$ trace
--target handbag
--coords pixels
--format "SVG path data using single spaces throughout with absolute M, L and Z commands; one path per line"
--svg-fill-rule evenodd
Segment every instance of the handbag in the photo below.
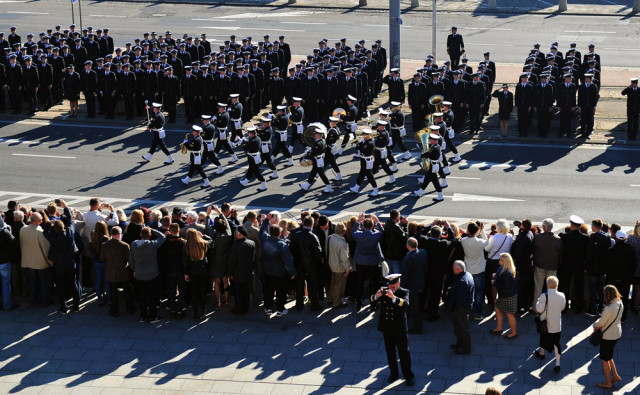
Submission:
M 620 312 L 621 306 L 620 306 L 617 313 L 615 318 L 614 319 L 607 327 L 607 328 L 603 330 L 599 329 L 595 331 L 590 335 L 589 340 L 590 344 L 594 346 L 598 346 L 601 344 L 603 337 L 604 332 L 606 332 L 612 325 L 617 319 Z
M 484 249 L 484 254 L 485 260 L 493 260 L 495 256 L 500 250 L 503 246 L 506 241 L 506 234 L 504 239 L 502 243 L 498 249 L 493 253 L 491 257 L 489 257 L 489 253 L 485 250 Z
M 548 302 L 548 291 L 544 294 L 546 295 L 545 300 L 545 307 L 543 311 L 539 314 L 535 316 L 534 320 L 536 324 L 536 331 L 541 335 L 546 335 L 549 333 L 548 330 L 546 319 L 541 319 L 541 315 L 547 310 Z

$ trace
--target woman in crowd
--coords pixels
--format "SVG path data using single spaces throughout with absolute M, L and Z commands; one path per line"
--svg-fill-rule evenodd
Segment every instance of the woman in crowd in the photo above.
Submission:
M 118 225 L 121 229 L 125 229 L 127 227 L 128 223 L 125 212 L 121 209 L 116 209 L 115 214 L 116 212 L 116 217 L 118 221 Z
M 593 325 L 593 331 L 602 330 L 603 334 L 600 346 L 599 358 L 601 359 L 605 382 L 596 384 L 599 388 L 611 389 L 614 384 L 622 379 L 618 374 L 613 358 L 615 347 L 618 340 L 622 334 L 621 318 L 624 307 L 621 301 L 621 296 L 615 286 L 611 285 L 607 285 L 604 289 L 603 294 L 605 305 L 600 318 Z
M 499 267 L 499 258 L 501 253 L 509 253 L 513 242 L 513 238 L 509 231 L 509 226 L 506 219 L 499 219 L 495 225 L 495 234 L 490 236 L 488 244 L 483 248 L 486 252 L 485 287 L 485 294 L 490 305 L 494 305 L 494 297 L 492 293 L 492 277 Z
M 130 216 L 130 223 L 126 227 L 124 231 L 123 237 L 123 241 L 130 245 L 135 241 L 140 239 L 140 234 L 141 230 L 145 227 L 144 217 L 144 213 L 141 209 L 133 210 Z
M 105 262 L 100 260 L 100 256 L 102 244 L 103 243 L 109 240 L 109 233 L 107 224 L 103 221 L 98 221 L 91 236 L 90 250 L 92 265 L 95 277 L 95 290 L 99 306 L 103 306 L 108 302 L 110 302 L 110 290 L 106 280 L 106 271 Z M 103 292 L 106 292 L 106 301 L 104 297 Z
M 555 356 L 555 365 L 554 369 L 556 372 L 560 370 L 560 359 L 562 351 L 560 340 L 561 336 L 562 322 L 562 310 L 564 310 L 566 303 L 565 295 L 561 292 L 557 292 L 559 283 L 558 278 L 554 276 L 549 276 L 546 281 L 547 287 L 547 291 L 539 296 L 534 309 L 540 314 L 540 320 L 545 322 L 548 331 L 540 333 L 539 348 L 534 351 L 533 355 L 540 360 L 544 360 L 545 356 L 545 352 L 554 352 Z
M 497 298 L 494 309 L 496 314 L 497 323 L 496 328 L 490 331 L 491 334 L 500 335 L 503 333 L 503 314 L 506 314 L 511 330 L 510 334 L 505 337 L 510 340 L 517 336 L 517 331 L 515 315 L 517 307 L 518 283 L 516 279 L 516 272 L 513 260 L 509 253 L 501 253 L 499 257 L 499 266 L 493 277 L 492 283 L 497 291 Z
M 635 225 L 633 232 L 626 240 L 625 242 L 633 248 L 635 260 L 635 265 L 634 276 L 632 281 L 633 287 L 633 294 L 632 305 L 631 310 L 637 313 L 640 306 L 640 220 Z
M 214 255 L 213 262 L 210 262 L 210 277 L 214 279 L 214 292 L 215 294 L 214 309 L 219 309 L 222 303 L 221 298 L 224 291 L 224 307 L 228 306 L 229 300 L 229 294 L 228 290 L 229 284 L 229 279 L 228 256 L 233 239 L 229 226 L 226 220 L 221 217 L 217 217 L 214 221 Z
M 187 231 L 186 245 L 184 245 L 183 264 L 183 268 L 185 275 L 185 280 L 190 288 L 191 292 L 191 298 L 194 315 L 194 320 L 204 320 L 206 312 L 206 295 L 208 279 L 208 261 L 206 255 L 207 251 L 212 245 L 212 241 L 208 236 L 204 236 L 196 230 L 192 228 Z
M 474 282 L 474 303 L 473 320 L 480 321 L 484 318 L 483 313 L 484 302 L 485 274 L 486 261 L 484 255 L 484 248 L 488 243 L 484 229 L 484 223 L 477 221 L 470 221 L 467 225 L 467 237 L 462 238 L 461 243 L 463 249 L 464 255 L 463 261 L 465 262 L 467 271 L 472 275 Z

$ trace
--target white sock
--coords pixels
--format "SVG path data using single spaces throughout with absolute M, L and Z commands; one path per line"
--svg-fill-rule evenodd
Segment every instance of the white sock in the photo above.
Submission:
M 560 366 L 560 360 L 561 354 L 560 354 L 558 349 L 557 346 L 554 345 L 555 359 L 556 361 L 555 366 Z

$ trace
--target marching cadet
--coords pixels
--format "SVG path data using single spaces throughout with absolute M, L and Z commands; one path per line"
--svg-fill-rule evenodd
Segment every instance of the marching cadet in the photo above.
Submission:
M 638 129 L 638 121 L 640 113 L 640 90 L 638 87 L 638 78 L 631 78 L 631 84 L 620 93 L 627 96 L 627 124 L 628 132 L 627 136 L 629 140 L 636 140 Z
M 203 147 L 202 166 L 205 166 L 208 158 L 212 163 L 217 166 L 217 170 L 214 174 L 222 174 L 224 170 L 221 164 L 218 159 L 214 149 L 214 142 L 213 142 L 216 130 L 214 126 L 211 122 L 212 116 L 208 115 L 202 115 L 201 118 L 203 124 L 202 131 L 200 135 L 202 139 Z
M 171 164 L 175 162 L 165 144 L 164 139 L 166 136 L 166 132 L 164 131 L 165 117 L 161 110 L 162 104 L 156 102 L 152 103 L 153 113 L 152 117 L 146 131 L 151 131 L 153 134 L 153 139 L 148 154 L 142 156 L 143 159 L 149 162 L 157 147 L 159 147 L 168 157 L 164 164 Z
M 428 98 L 426 85 L 421 80 L 421 74 L 417 71 L 413 76 L 413 80 L 408 87 L 408 103 L 412 113 L 412 120 L 413 132 L 415 133 L 424 127 L 426 113 L 428 109 L 426 109 Z M 394 101 L 391 105 L 393 106 L 393 103 L 399 103 Z
M 332 179 L 335 181 L 341 181 L 342 177 L 338 166 L 335 159 L 335 154 L 338 150 L 337 143 L 339 139 L 340 135 L 340 131 L 338 127 L 339 118 L 331 116 L 329 119 L 329 127 L 327 131 L 326 141 L 325 160 L 325 164 L 329 164 L 336 174 L 336 176 Z
M 239 181 L 242 186 L 245 188 L 254 176 L 261 182 L 261 184 L 257 191 L 263 191 L 267 189 L 267 185 L 265 180 L 261 173 L 260 168 L 262 163 L 261 146 L 262 143 L 260 139 L 256 134 L 256 127 L 253 125 L 247 128 L 248 137 L 242 139 L 237 143 L 242 145 L 247 154 L 248 164 L 248 169 L 244 178 Z
M 557 105 L 560 110 L 560 129 L 558 133 L 558 137 L 562 137 L 565 136 L 569 138 L 573 137 L 572 119 L 576 106 L 576 95 L 577 91 L 576 86 L 573 82 L 573 75 L 569 73 L 564 75 L 564 83 L 556 84 L 556 95 Z
M 513 108 L 513 94 L 509 90 L 508 84 L 503 84 L 501 89 L 497 89 L 491 94 L 498 100 L 499 106 L 498 114 L 501 130 L 501 137 L 507 137 L 508 133 L 510 119 Z
M 405 95 L 404 84 L 403 80 L 399 76 L 399 68 L 392 68 L 390 71 L 391 74 L 384 77 L 383 82 L 388 85 L 389 97 L 389 102 L 394 101 L 404 103 L 405 99 Z
M 585 82 L 578 87 L 578 110 L 581 115 L 581 138 L 589 139 L 594 127 L 594 116 L 599 98 L 598 87 L 593 82 L 593 74 L 588 73 L 584 75 Z
M 441 165 L 438 173 L 441 179 L 440 184 L 442 188 L 448 187 L 448 182 L 446 178 L 451 172 L 447 158 L 444 153 L 447 148 L 447 143 L 444 136 L 449 133 L 446 125 L 443 120 L 443 113 L 434 113 L 433 124 L 430 128 L 431 134 L 438 135 L 438 144 L 440 148 L 440 156 L 438 161 Z
M 230 118 L 229 127 L 231 128 L 230 135 L 230 141 L 236 141 L 242 138 L 243 110 L 243 105 L 239 101 L 240 93 L 233 93 L 229 95 L 230 103 L 228 109 L 228 113 Z
M 373 189 L 369 196 L 374 197 L 379 195 L 377 184 L 373 175 L 372 171 L 374 163 L 374 158 L 375 144 L 372 138 L 372 130 L 368 128 L 363 128 L 363 138 L 356 144 L 356 149 L 359 154 L 360 166 L 360 170 L 355 185 L 349 189 L 354 193 L 358 193 L 362 183 L 366 176 L 368 183 L 370 183 Z
M 271 141 L 272 135 L 271 120 L 272 119 L 266 116 L 261 117 L 262 124 L 262 128 L 257 131 L 258 136 L 261 141 L 261 151 L 262 163 L 267 165 L 273 172 L 270 177 L 270 179 L 275 179 L 279 177 L 278 173 L 274 164 L 272 160 L 273 157 L 272 152 L 272 146 Z
M 431 72 L 431 83 L 427 84 L 427 99 L 435 95 L 444 95 L 444 84 L 440 80 L 440 72 Z M 427 109 L 429 114 L 435 112 L 435 106 L 428 105 Z
M 80 73 L 81 85 L 81 90 L 85 98 L 87 109 L 87 118 L 95 118 L 95 114 L 96 110 L 95 101 L 97 94 L 97 80 L 96 73 L 91 69 L 92 65 L 92 60 L 87 60 L 84 64 L 84 71 Z M 164 124 L 164 118 L 163 121 Z
M 34 115 L 37 110 L 37 98 L 39 83 L 39 75 L 37 67 L 32 65 L 32 60 L 31 56 L 27 56 L 25 60 L 22 76 L 22 83 L 21 83 L 24 96 L 28 104 L 28 115 Z
M 420 179 L 421 184 L 418 190 L 413 191 L 414 194 L 419 197 L 425 192 L 428 185 L 431 182 L 438 193 L 437 197 L 433 198 L 434 201 L 440 201 L 444 200 L 441 187 L 438 181 L 438 177 L 437 175 L 440 169 L 440 163 L 441 151 L 438 143 L 440 136 L 432 133 L 429 136 L 429 147 L 427 151 L 422 153 L 421 157 L 430 160 L 430 168 L 426 172 L 425 176 Z M 439 127 L 435 126 L 431 126 L 431 129 L 438 129 Z
M 230 116 L 227 110 L 227 104 L 220 102 L 218 105 L 218 112 L 215 118 L 215 124 L 216 130 L 218 137 L 214 151 L 217 156 L 224 147 L 232 157 L 229 163 L 231 164 L 236 163 L 238 159 L 231 146 L 229 142 L 230 138 L 229 134 L 230 122 Z
M 481 125 L 482 115 L 482 109 L 484 106 L 486 93 L 485 92 L 485 86 L 484 82 L 480 81 L 480 77 L 478 73 L 472 73 L 472 82 L 466 85 L 467 91 L 465 99 L 465 106 L 469 112 L 469 119 L 470 117 L 469 125 L 471 134 L 478 134 Z
M 115 74 L 111 72 L 111 63 L 104 63 L 104 72 L 102 76 L 99 81 L 98 89 L 100 97 L 102 97 L 102 107 L 106 112 L 106 119 L 113 119 L 114 114 L 115 102 L 116 98 L 117 82 Z
M 38 70 L 40 86 L 39 89 L 40 102 L 42 105 L 42 111 L 48 111 L 52 105 L 52 88 L 54 84 L 54 73 L 52 65 L 48 63 L 48 56 L 41 56 L 41 62 L 38 66 Z M 4 96 L 3 92 L 1 96 Z
M 293 97 L 293 106 L 291 110 L 291 114 L 289 116 L 290 121 L 292 130 L 291 131 L 291 139 L 288 148 L 289 153 L 292 153 L 297 139 L 299 140 L 304 148 L 305 144 L 302 135 L 304 130 L 303 121 L 305 112 L 303 107 L 300 105 L 302 100 L 300 97 Z
M 554 102 L 554 91 L 552 86 L 548 82 L 548 74 L 540 74 L 540 81 L 534 90 L 534 110 L 537 114 L 538 120 L 538 137 L 546 137 L 549 127 L 553 102 Z
M 180 180 L 187 186 L 194 172 L 196 172 L 202 177 L 203 181 L 202 187 L 209 187 L 210 183 L 203 169 L 203 140 L 200 134 L 203 130 L 200 126 L 192 125 L 192 133 L 187 140 L 186 138 L 183 142 L 189 153 L 190 159 L 190 164 L 188 174 Z
M 405 122 L 405 115 L 401 108 L 401 103 L 393 101 L 395 102 L 391 102 L 391 113 L 389 119 L 389 123 L 391 132 L 389 149 L 389 153 L 393 158 L 393 148 L 397 145 L 404 152 L 400 159 L 405 160 L 411 159 L 411 154 L 404 144 L 403 139 L 406 135 Z
M 324 138 L 324 131 L 317 129 L 314 135 L 315 140 L 314 144 L 308 148 L 306 154 L 312 162 L 312 169 L 306 182 L 301 183 L 300 186 L 303 190 L 308 191 L 312 184 L 314 183 L 316 176 L 319 176 L 326 186 L 322 193 L 331 193 L 332 189 L 329 181 L 325 173 L 324 166 L 325 168 L 325 155 L 327 147 Z
M 272 161 L 274 161 L 277 155 L 281 152 L 288 160 L 284 167 L 289 167 L 294 165 L 292 157 L 287 147 L 287 131 L 289 123 L 289 117 L 286 113 L 287 106 L 279 105 L 276 107 L 277 113 L 271 122 L 272 126 L 276 133 L 276 145 L 273 151 Z
M 457 68 L 460 62 L 460 56 L 465 53 L 463 37 L 457 33 L 457 27 L 452 25 L 451 32 L 447 38 L 447 53 L 450 57 L 451 63 L 452 68 Z
M 531 112 L 534 101 L 534 91 L 533 86 L 529 83 L 528 78 L 529 77 L 528 73 L 522 73 L 520 76 L 520 82 L 517 84 L 515 94 L 515 106 L 517 111 L 518 123 L 518 129 L 519 137 L 526 137 L 528 133 L 528 129 L 531 121 Z
M 357 129 L 358 109 L 355 105 L 356 100 L 354 96 L 350 95 L 346 98 L 347 107 L 345 108 L 346 114 L 343 119 L 345 127 L 345 134 L 341 146 L 338 150 L 336 154 L 341 155 L 343 151 L 346 147 L 348 143 L 351 139 L 355 138 L 355 132 Z
M 381 166 L 384 171 L 390 177 L 386 184 L 391 185 L 396 182 L 395 177 L 387 162 L 389 155 L 388 144 L 389 146 L 389 134 L 387 130 L 388 122 L 385 120 L 379 119 L 376 124 L 378 136 L 374 140 L 375 145 L 374 158 L 374 165 L 372 170 L 374 175 L 375 175 Z M 397 165 L 396 170 L 397 172 Z
M 370 298 L 371 306 L 380 308 L 378 329 L 383 335 L 390 374 L 386 381 L 393 384 L 399 377 L 397 362 L 396 349 L 399 356 L 401 367 L 406 386 L 412 386 L 414 383 L 414 375 L 411 369 L 411 360 L 408 342 L 407 313 L 409 306 L 409 290 L 401 287 L 401 274 L 391 274 L 386 277 L 388 287 L 381 288 Z
M 453 140 L 455 136 L 455 131 L 452 126 L 455 120 L 455 116 L 452 110 L 450 110 L 451 102 L 447 101 L 442 102 L 444 112 L 436 114 L 442 114 L 442 118 L 435 117 L 435 119 L 440 119 L 439 124 L 441 125 L 440 134 L 444 141 L 441 145 L 441 151 L 449 147 L 450 151 L 454 154 L 454 158 L 452 159 L 452 163 L 457 163 L 462 160 Z M 450 174 L 450 170 L 447 162 L 443 171 L 446 175 Z M 443 156 L 444 162 L 447 158 Z
M 168 123 L 175 123 L 176 117 L 176 108 L 177 104 L 180 99 L 180 86 L 178 78 L 173 73 L 173 66 L 167 66 L 164 70 L 164 76 L 159 76 L 160 87 L 160 91 L 165 108 L 167 110 L 169 118 Z

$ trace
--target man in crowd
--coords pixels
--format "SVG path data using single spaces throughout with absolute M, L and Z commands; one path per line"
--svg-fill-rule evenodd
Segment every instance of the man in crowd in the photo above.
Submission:
M 453 263 L 454 278 L 451 286 L 448 291 L 445 301 L 445 310 L 452 313 L 452 320 L 454 332 L 456 336 L 456 343 L 451 345 L 455 354 L 469 354 L 471 350 L 471 339 L 470 330 L 468 322 L 468 316 L 473 307 L 474 289 L 473 277 L 466 270 L 465 262 L 458 260 Z

